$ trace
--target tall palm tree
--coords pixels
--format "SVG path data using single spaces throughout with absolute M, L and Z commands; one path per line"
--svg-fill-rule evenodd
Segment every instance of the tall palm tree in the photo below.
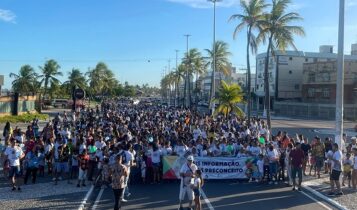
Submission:
M 119 82 L 118 81 L 115 77 L 114 73 L 109 69 L 105 63 L 101 62 L 99 62 L 94 69 L 88 71 L 86 74 L 88 77 L 89 87 L 90 85 L 92 94 L 101 95 L 109 94 L 113 94 L 114 92 L 114 88 L 112 88 L 117 86 Z
M 191 106 L 191 99 L 192 101 L 191 92 L 192 92 L 191 89 L 192 89 L 191 84 L 191 78 L 196 71 L 202 71 L 203 66 L 203 59 L 202 55 L 199 51 L 199 50 L 195 48 L 188 50 L 188 53 L 185 53 L 185 55 L 182 62 L 184 64 L 187 69 L 187 82 L 186 87 L 187 85 L 186 94 L 186 106 L 189 107 Z
M 250 123 L 251 111 L 251 75 L 250 58 L 250 54 L 249 50 L 251 49 L 252 54 L 256 54 L 257 50 L 256 38 L 254 34 L 254 30 L 260 30 L 262 26 L 261 27 L 265 15 L 263 10 L 268 6 L 263 0 L 241 0 L 240 3 L 242 10 L 242 14 L 235 14 L 230 17 L 230 21 L 234 20 L 238 20 L 239 24 L 237 25 L 233 34 L 233 37 L 236 38 L 237 34 L 247 27 L 247 42 L 246 51 L 247 73 L 248 74 L 247 81 L 247 95 L 248 111 L 247 109 L 248 124 Z
M 222 74 L 222 73 L 226 76 L 230 75 L 231 71 L 231 65 L 229 59 L 229 58 L 232 54 L 233 53 L 229 52 L 229 47 L 227 43 L 222 41 L 218 41 L 214 42 L 215 46 L 212 46 L 212 50 L 208 49 L 204 49 L 208 55 L 209 56 L 205 57 L 206 61 L 206 68 L 210 66 L 212 70 L 211 85 L 210 98 L 213 99 L 213 91 L 214 74 L 213 69 Z M 216 64 L 216 68 L 213 68 L 214 63 Z M 212 100 L 210 100 L 210 105 L 212 102 Z M 215 56 L 215 63 L 214 60 L 214 54 Z M 213 48 L 216 52 L 214 53 Z M 220 79 L 222 80 L 222 76 Z
M 48 87 L 51 86 L 55 87 L 55 85 L 60 83 L 59 79 L 56 77 L 64 75 L 59 71 L 60 67 L 60 65 L 54 60 L 52 59 L 47 61 L 43 67 L 39 67 L 41 70 L 42 71 L 42 75 L 39 77 L 42 78 L 41 83 L 41 84 L 44 83 L 44 95 L 45 97 L 49 90 Z
M 179 103 L 180 93 L 179 86 L 181 82 L 185 77 L 185 73 L 186 69 L 184 65 L 182 64 L 180 64 L 177 69 L 173 72 L 173 76 L 175 79 L 175 98 L 176 98 L 175 103 L 176 107 Z
M 271 12 L 265 15 L 262 25 L 262 29 L 259 35 L 258 34 L 257 42 L 264 42 L 268 41 L 267 53 L 266 53 L 264 74 L 265 94 L 265 108 L 267 112 L 267 121 L 268 129 L 271 129 L 270 98 L 270 90 L 268 69 L 269 67 L 269 60 L 270 55 L 275 53 L 276 50 L 285 51 L 287 47 L 291 47 L 297 50 L 297 49 L 294 43 L 294 35 L 304 36 L 305 34 L 303 27 L 299 26 L 291 25 L 290 26 L 291 22 L 302 20 L 302 17 L 298 13 L 294 12 L 287 13 L 287 7 L 291 4 L 291 0 L 273 0 L 272 5 Z
M 9 74 L 10 78 L 14 78 L 13 82 L 12 83 L 12 88 L 14 92 L 17 92 L 21 94 L 24 94 L 32 92 L 36 92 L 37 86 L 37 80 L 36 80 L 38 75 L 30 65 L 25 65 L 20 68 L 19 74 L 11 73 Z
M 68 73 L 68 80 L 64 83 L 69 83 L 71 87 L 78 86 L 80 88 L 85 89 L 86 87 L 86 79 L 84 75 L 79 69 L 74 68 L 69 72 Z
M 238 105 L 238 103 L 242 103 L 243 101 L 244 94 L 241 88 L 238 84 L 232 84 L 230 85 L 226 83 L 226 82 L 222 80 L 221 82 L 221 86 L 218 91 L 217 95 L 213 100 L 219 104 L 219 105 L 214 114 L 215 115 L 219 114 L 219 113 L 223 114 L 227 119 L 228 115 L 228 114 L 233 113 L 241 117 L 244 116 L 244 112 L 242 111 Z

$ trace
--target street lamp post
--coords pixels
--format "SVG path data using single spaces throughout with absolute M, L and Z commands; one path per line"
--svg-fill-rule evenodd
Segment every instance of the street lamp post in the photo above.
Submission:
M 186 104 L 185 102 L 185 105 L 187 109 L 190 105 L 190 101 L 189 96 L 190 98 L 189 87 L 190 83 L 189 78 L 188 65 L 186 65 L 185 80 L 186 81 L 185 84 L 185 95 L 184 93 L 185 97 L 184 96 L 185 100 Z M 186 38 L 186 53 L 187 59 L 189 55 L 188 56 L 189 50 L 188 45 L 189 37 L 192 35 L 187 34 L 183 36 L 187 37 Z
M 339 147 L 342 151 L 343 144 L 342 140 L 343 130 L 343 112 L 344 84 L 344 29 L 345 7 L 345 0 L 340 0 L 339 9 L 339 21 L 338 44 L 338 56 L 337 65 L 338 69 L 337 70 L 336 93 L 336 130 L 335 141 L 339 146 Z
M 221 1 L 223 0 L 208 0 L 209 2 L 213 2 L 213 7 L 214 11 L 213 18 L 213 66 L 212 71 L 211 92 L 211 96 L 210 100 L 212 116 L 215 110 L 215 103 L 213 100 L 215 97 L 215 81 L 216 63 L 216 46 L 215 44 L 216 40 L 215 35 L 216 37 L 216 3 Z
M 178 82 L 177 85 L 175 80 L 175 100 L 174 104 L 175 102 L 175 107 L 177 107 L 178 103 L 178 93 L 177 95 L 179 86 Z M 176 54 L 176 66 L 175 71 L 176 69 L 176 73 L 177 75 L 178 67 L 178 54 L 179 50 L 175 50 Z

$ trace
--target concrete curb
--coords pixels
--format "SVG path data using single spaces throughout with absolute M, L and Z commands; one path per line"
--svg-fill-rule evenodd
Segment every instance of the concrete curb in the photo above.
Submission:
M 319 184 L 309 181 L 307 182 L 302 183 L 302 187 L 314 195 L 322 199 L 330 204 L 334 207 L 335 207 L 340 210 L 347 210 L 348 208 L 340 204 L 334 200 L 313 189 L 309 186 L 316 186 Z

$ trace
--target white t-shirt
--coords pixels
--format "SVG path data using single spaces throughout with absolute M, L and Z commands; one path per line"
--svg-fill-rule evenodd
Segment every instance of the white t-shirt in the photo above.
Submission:
M 193 134 L 194 140 L 198 140 L 196 139 L 201 135 L 201 131 L 198 127 L 197 129 L 193 130 Z
M 170 147 L 166 147 L 168 148 L 164 147 L 161 149 L 162 155 L 163 156 L 167 156 L 172 154 L 172 148 Z
M 190 173 L 194 174 L 195 172 L 198 168 L 195 164 L 191 164 L 191 166 L 188 165 L 188 163 L 185 163 L 181 168 L 180 173 Z M 194 183 L 191 182 L 193 182 L 193 178 L 191 177 L 182 177 L 181 182 L 183 181 L 183 186 L 187 186 Z
M 155 150 L 157 151 L 153 151 L 151 154 L 152 163 L 153 163 L 157 164 L 161 162 L 160 158 L 161 154 L 161 150 Z
M 357 169 L 357 156 L 354 156 L 354 162 L 353 169 Z
M 20 147 L 16 146 L 14 148 L 12 147 L 7 147 L 5 151 L 5 156 L 6 154 L 9 161 L 10 166 L 20 166 L 20 158 L 23 154 L 23 150 Z
M 261 153 L 261 149 L 258 147 L 253 147 L 253 146 L 249 148 L 249 152 L 253 153 L 252 154 L 252 155 L 257 156 Z
M 262 173 L 264 172 L 264 160 L 260 160 L 260 158 L 257 162 L 258 170 L 261 174 Z
M 332 161 L 332 169 L 338 171 L 342 171 L 342 152 L 338 150 L 339 151 L 334 152 L 333 157 L 333 159 L 336 161 Z
M 185 146 L 179 146 L 179 145 L 175 147 L 175 153 L 181 157 L 183 157 L 185 154 L 187 150 L 187 147 Z
M 201 184 L 201 179 L 197 177 L 195 177 L 194 180 L 194 187 L 196 188 L 200 188 Z
M 279 155 L 276 149 L 271 150 L 273 151 L 268 150 L 267 154 L 269 159 L 269 162 L 272 163 L 277 161 L 279 157 Z
M 97 148 L 98 149 L 100 150 L 107 145 L 106 144 L 104 141 L 99 142 L 101 141 L 97 141 L 96 140 L 95 145 Z
M 131 152 L 126 150 L 125 152 L 124 150 L 126 158 L 126 162 L 123 164 L 129 167 L 128 168 L 129 170 L 130 162 L 134 160 L 134 156 Z

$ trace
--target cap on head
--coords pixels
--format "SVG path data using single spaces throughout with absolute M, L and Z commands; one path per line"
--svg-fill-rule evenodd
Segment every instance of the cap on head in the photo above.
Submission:
M 194 159 L 195 158 L 191 155 L 187 157 L 187 161 L 193 161 Z

